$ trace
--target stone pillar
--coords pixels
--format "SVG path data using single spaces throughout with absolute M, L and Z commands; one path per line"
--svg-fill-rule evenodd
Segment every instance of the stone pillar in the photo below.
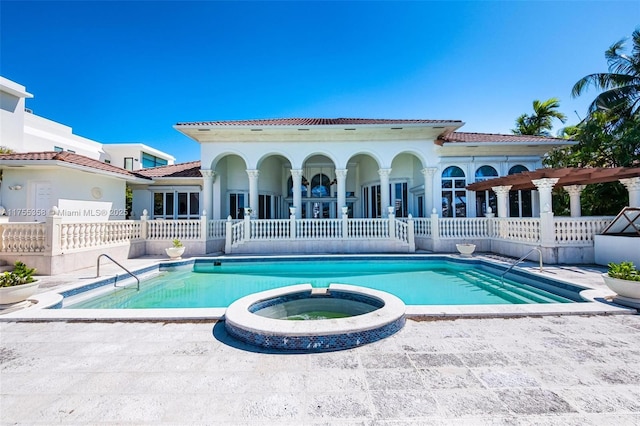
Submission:
M 302 209 L 301 194 L 300 189 L 302 185 L 302 178 L 303 170 L 299 169 L 291 169 L 293 194 L 293 202 L 295 210 L 295 217 L 299 219 L 301 216 Z
M 347 169 L 336 169 L 335 172 L 337 184 L 337 212 L 340 212 L 342 207 L 346 207 L 346 183 Z
M 627 178 L 618 180 L 626 187 L 629 194 L 629 202 L 628 207 L 640 207 L 640 177 L 634 177 L 632 178 Z
M 433 167 L 429 168 L 425 168 L 421 170 L 424 178 L 424 184 L 425 192 L 424 201 L 425 205 L 423 206 L 425 215 L 433 209 L 434 205 L 434 191 L 433 187 L 434 183 L 434 176 L 438 169 Z
M 215 180 L 216 173 L 212 170 L 202 170 L 201 168 L 200 172 L 203 177 L 202 202 L 201 211 L 206 211 L 208 220 L 212 219 L 213 207 L 213 184 Z
M 492 190 L 496 193 L 497 199 L 497 213 L 499 218 L 504 218 L 508 217 L 508 200 L 509 192 L 512 186 L 510 184 L 505 186 L 500 186 L 492 187 Z
M 563 186 L 564 190 L 568 192 L 570 197 L 570 217 L 581 217 L 581 205 L 580 200 L 581 192 L 585 189 L 585 185 L 570 185 L 568 186 Z
M 249 207 L 251 207 L 253 216 L 257 218 L 258 212 L 259 197 L 258 192 L 258 184 L 259 170 L 246 170 L 249 178 Z
M 52 256 L 56 256 L 62 254 L 61 244 L 61 232 L 62 218 L 59 214 L 57 206 L 53 206 L 46 218 L 46 226 L 47 232 L 45 246 L 45 250 Z
M 380 204 L 382 217 L 388 217 L 387 208 L 390 204 L 389 181 L 389 177 L 391 172 L 391 168 L 387 168 L 385 169 L 379 169 L 378 173 L 380 177 L 380 192 L 381 202 Z
M 552 212 L 552 190 L 554 186 L 558 181 L 558 178 L 544 178 L 540 179 L 536 179 L 531 182 L 537 187 L 539 193 L 540 207 L 542 213 Z

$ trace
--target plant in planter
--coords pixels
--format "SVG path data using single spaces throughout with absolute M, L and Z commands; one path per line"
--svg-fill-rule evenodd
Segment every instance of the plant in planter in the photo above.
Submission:
M 640 303 L 640 270 L 637 269 L 632 262 L 627 261 L 625 262 L 608 264 L 609 269 L 608 273 L 602 274 L 605 283 L 610 289 L 618 294 L 618 296 L 631 299 L 637 299 Z
M 14 262 L 14 270 L 10 272 L 5 272 L 0 275 L 0 304 L 10 304 L 23 301 L 35 293 L 39 284 L 32 276 L 36 272 L 35 268 L 29 268 L 21 261 Z
M 172 259 L 180 259 L 185 250 L 185 248 L 179 239 L 174 239 L 173 242 L 173 246 L 165 249 L 166 252 L 168 256 Z
M 461 255 L 465 257 L 471 257 L 472 254 L 475 250 L 476 246 L 475 244 L 467 243 L 462 243 L 460 244 L 456 244 L 456 248 Z

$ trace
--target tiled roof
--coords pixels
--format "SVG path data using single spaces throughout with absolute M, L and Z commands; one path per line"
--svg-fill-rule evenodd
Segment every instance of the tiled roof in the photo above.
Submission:
M 459 120 L 434 120 L 412 119 L 374 119 L 352 118 L 284 118 L 280 119 L 263 119 L 241 120 L 219 121 L 195 122 L 185 122 L 177 123 L 178 126 L 188 125 L 193 126 L 197 125 L 206 126 L 306 126 L 329 125 L 356 125 L 385 124 L 389 125 L 416 124 L 433 124 L 456 123 L 463 123 Z
M 113 173 L 124 175 L 130 177 L 136 177 L 133 173 L 125 169 L 78 154 L 65 151 L 58 152 L 52 151 L 47 151 L 43 152 L 32 152 L 22 153 L 0 154 L 0 160 L 4 161 L 8 160 L 13 161 L 57 161 L 86 167 Z
M 163 178 L 172 177 L 184 177 L 201 178 L 202 176 L 200 172 L 201 166 L 201 161 L 193 161 L 184 163 L 177 164 L 144 169 L 137 171 L 136 174 L 149 178 L 165 177 Z
M 521 135 L 513 135 L 482 133 L 460 132 L 452 132 L 438 138 L 439 141 L 446 142 L 561 142 L 568 143 L 573 141 L 567 139 L 539 136 Z

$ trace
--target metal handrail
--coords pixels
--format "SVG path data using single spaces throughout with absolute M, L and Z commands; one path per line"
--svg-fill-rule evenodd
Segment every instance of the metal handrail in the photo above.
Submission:
M 537 247 L 534 247 L 528 252 L 511 265 L 501 276 L 501 286 L 504 286 L 504 279 L 505 275 L 509 272 L 516 266 L 520 263 L 534 251 L 537 251 L 539 255 L 539 269 L 541 273 L 543 270 L 543 265 L 542 254 L 541 250 Z
M 103 253 L 98 256 L 96 266 L 96 278 L 101 276 L 100 275 L 100 260 L 102 257 L 106 257 L 125 271 L 135 279 L 137 283 L 137 291 L 141 290 L 140 289 L 140 281 L 138 277 L 118 262 L 108 255 Z M 116 274 L 114 285 L 114 287 L 117 287 L 117 283 L 118 275 Z

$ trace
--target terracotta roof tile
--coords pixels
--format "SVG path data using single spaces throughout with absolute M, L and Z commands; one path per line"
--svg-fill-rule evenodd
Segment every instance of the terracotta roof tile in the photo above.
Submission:
M 187 177 L 198 178 L 202 177 L 200 172 L 201 166 L 201 161 L 192 161 L 189 162 L 144 169 L 137 171 L 136 174 L 149 178 L 165 177 L 163 178 L 172 177 Z
M 329 125 L 357 125 L 380 124 L 397 125 L 406 124 L 431 124 L 454 123 L 463 123 L 459 120 L 437 120 L 415 119 L 374 119 L 352 118 L 281 118 L 279 119 L 262 119 L 240 120 L 218 121 L 194 122 L 181 122 L 176 124 L 179 126 L 243 126 L 306 126 Z
M 512 135 L 484 133 L 460 132 L 452 132 L 438 138 L 439 141 L 446 142 L 561 142 L 568 143 L 573 142 L 570 140 L 559 138 L 539 136 L 521 135 Z
M 78 154 L 65 151 L 58 152 L 54 151 L 46 151 L 44 152 L 32 152 L 22 153 L 0 154 L 0 160 L 4 161 L 8 160 L 21 161 L 57 161 L 86 167 L 127 176 L 132 177 L 136 177 L 136 175 L 125 169 Z

